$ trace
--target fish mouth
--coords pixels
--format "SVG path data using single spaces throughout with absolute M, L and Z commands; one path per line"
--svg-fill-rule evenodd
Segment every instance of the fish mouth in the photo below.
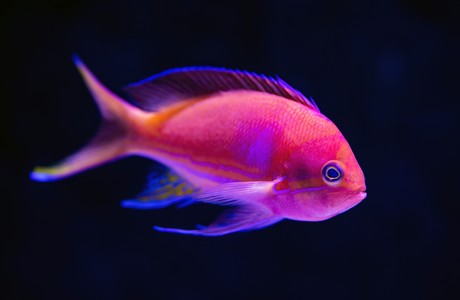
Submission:
M 350 197 L 350 199 L 354 202 L 356 202 L 351 208 L 358 204 L 364 199 L 367 197 L 367 193 L 365 189 L 364 189 L 360 191 L 359 191 L 355 194 Z
M 362 190 L 364 191 L 360 191 L 357 195 L 359 197 L 356 197 L 361 199 L 358 201 L 361 201 L 367 197 L 367 193 L 366 190 Z
M 361 201 L 367 197 L 366 189 L 359 189 L 352 191 L 348 191 L 346 195 L 336 195 L 338 201 L 334 203 L 332 202 L 328 207 L 327 203 L 325 206 L 319 207 L 318 206 L 318 210 L 314 210 L 309 214 L 308 218 L 299 219 L 299 220 L 318 221 L 323 221 L 329 219 L 345 212 L 349 210 L 358 205 Z
M 366 190 L 362 190 L 355 194 L 351 195 L 348 197 L 347 198 L 347 203 L 351 203 L 352 204 L 348 206 L 335 214 L 336 215 L 341 214 L 351 209 L 357 205 L 364 199 L 365 199 L 367 195 Z

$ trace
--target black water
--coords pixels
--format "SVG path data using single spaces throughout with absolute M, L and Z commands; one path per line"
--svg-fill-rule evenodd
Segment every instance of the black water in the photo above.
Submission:
M 458 299 L 460 204 L 458 197 L 459 109 L 458 65 L 459 39 L 459 11 L 452 1 L 169 1 L 20 1 L 6 5 L 0 12 L 2 84 L 0 127 L 0 153 L 2 244 L 2 299 Z M 211 221 L 215 212 L 212 208 L 192 207 L 180 210 L 136 211 L 120 208 L 119 201 L 138 193 L 149 170 L 159 166 L 145 159 L 129 158 L 60 182 L 48 183 L 31 182 L 27 175 L 34 165 L 50 163 L 62 158 L 84 144 L 96 130 L 99 119 L 97 110 L 70 59 L 72 53 L 77 53 L 110 88 L 119 93 L 122 86 L 172 67 L 200 65 L 243 69 L 279 76 L 306 95 L 313 97 L 324 114 L 337 124 L 353 148 L 367 179 L 368 197 L 364 202 L 344 214 L 325 222 L 313 223 L 286 221 L 263 230 L 214 238 L 203 238 L 154 232 L 152 226 L 182 226 Z

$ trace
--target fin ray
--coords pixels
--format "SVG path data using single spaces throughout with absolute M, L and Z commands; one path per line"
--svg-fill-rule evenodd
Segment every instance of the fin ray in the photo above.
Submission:
M 266 208 L 262 202 L 274 192 L 274 186 L 283 179 L 277 179 L 273 181 L 237 182 L 226 183 L 198 192 L 192 197 L 197 201 L 211 204 L 224 205 L 235 205 L 228 209 L 211 224 L 200 228 L 191 230 L 174 228 L 153 227 L 158 231 L 197 235 L 212 236 L 222 235 L 238 231 L 244 231 L 256 229 L 268 226 L 281 220 L 283 217 L 276 215 Z
M 235 182 L 225 183 L 199 192 L 194 198 L 198 201 L 220 205 L 235 205 L 259 203 L 268 196 L 272 194 L 274 186 L 282 179 L 277 179 L 273 181 L 261 181 Z
M 273 224 L 284 219 L 280 216 L 275 215 L 263 208 L 258 206 L 244 205 L 246 206 L 237 206 L 227 210 L 214 222 L 208 226 L 201 226 L 197 229 L 187 230 L 188 229 L 170 228 L 155 226 L 154 229 L 158 231 L 185 234 L 207 236 L 220 236 L 239 231 L 245 231 L 259 229 Z
M 315 103 L 311 101 L 278 77 L 274 78 L 245 71 L 231 70 L 223 68 L 203 67 L 189 67 L 169 70 L 153 76 L 137 83 L 126 86 L 125 89 L 130 96 L 134 99 L 141 108 L 150 111 L 154 111 L 164 106 L 181 100 L 186 99 L 209 95 L 220 92 L 236 90 L 248 90 L 259 91 L 280 96 L 300 103 L 310 108 L 319 112 L 319 110 Z
M 77 56 L 74 56 L 74 62 L 98 106 L 103 119 L 98 132 L 92 140 L 84 147 L 74 154 L 55 165 L 47 167 L 37 167 L 31 172 L 30 177 L 35 180 L 40 181 L 49 181 L 61 179 L 119 158 L 128 154 L 128 145 L 127 141 L 129 116 L 132 113 L 141 113 L 141 111 L 127 103 L 109 90 L 100 82 Z
M 75 153 L 62 161 L 52 166 L 46 167 L 35 167 L 29 176 L 36 181 L 52 181 L 61 179 L 108 162 L 117 158 L 119 158 L 125 153 L 124 148 L 124 143 L 117 136 L 117 134 L 123 135 L 123 129 L 120 128 L 117 123 L 107 122 L 102 125 L 97 135 L 84 147 Z
M 193 186 L 171 170 L 169 170 L 163 174 L 153 173 L 149 176 L 147 185 L 144 191 L 132 199 L 122 200 L 121 205 L 126 208 L 141 209 L 159 209 L 176 204 L 185 205 L 190 204 L 190 201 L 196 201 L 189 197 L 197 191 Z

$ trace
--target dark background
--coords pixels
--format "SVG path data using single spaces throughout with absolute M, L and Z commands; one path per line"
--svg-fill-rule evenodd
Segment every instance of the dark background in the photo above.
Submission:
M 459 54 L 459 10 L 453 1 L 169 1 L 40 1 L 18 0 L 1 8 L 1 45 L 2 87 L 0 124 L 1 142 L 0 157 L 2 234 L 1 279 L 3 299 L 458 299 L 460 200 L 458 195 L 459 81 L 457 58 Z M 99 118 L 97 109 L 70 59 L 72 53 L 78 53 L 100 79 L 116 92 L 122 94 L 121 86 L 173 67 L 204 65 L 243 69 L 279 76 L 317 102 L 322 112 L 336 123 L 351 145 L 367 178 L 368 198 L 357 207 L 328 221 L 316 223 L 285 221 L 263 230 L 212 238 L 168 234 L 152 231 L 152 225 L 183 226 L 209 222 L 216 216 L 215 208 L 199 206 L 182 209 L 169 208 L 157 211 L 139 211 L 120 208 L 119 201 L 138 193 L 144 184 L 146 175 L 160 165 L 143 158 L 128 158 L 59 182 L 41 183 L 29 181 L 28 174 L 34 166 L 52 163 L 71 153 L 84 144 L 97 129 Z

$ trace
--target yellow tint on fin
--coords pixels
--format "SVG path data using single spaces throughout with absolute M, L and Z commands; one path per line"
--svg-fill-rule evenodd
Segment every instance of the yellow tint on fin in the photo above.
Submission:
M 52 166 L 46 167 L 39 166 L 34 168 L 30 175 L 30 178 L 37 181 L 52 181 L 61 179 L 108 162 L 117 158 L 125 154 L 124 147 L 124 142 L 116 139 L 112 140 L 106 136 L 106 131 L 111 130 L 106 127 L 104 128 L 99 133 L 88 145 L 76 153 L 68 157 L 59 163 Z
M 127 140 L 128 132 L 132 127 L 135 117 L 138 117 L 144 113 L 126 102 L 106 88 L 77 56 L 73 56 L 74 62 L 85 82 L 99 108 L 103 119 L 99 131 L 87 146 L 55 165 L 48 167 L 37 167 L 31 172 L 30 176 L 33 180 L 42 181 L 49 181 L 61 179 L 108 162 L 129 154 L 129 143 Z
M 189 200 L 192 201 L 191 196 L 197 192 L 197 189 L 178 175 L 169 170 L 167 172 L 161 175 L 154 173 L 149 177 L 149 181 L 145 190 L 133 199 L 128 199 L 121 202 L 122 206 L 127 208 L 144 209 L 154 209 L 161 208 Z

